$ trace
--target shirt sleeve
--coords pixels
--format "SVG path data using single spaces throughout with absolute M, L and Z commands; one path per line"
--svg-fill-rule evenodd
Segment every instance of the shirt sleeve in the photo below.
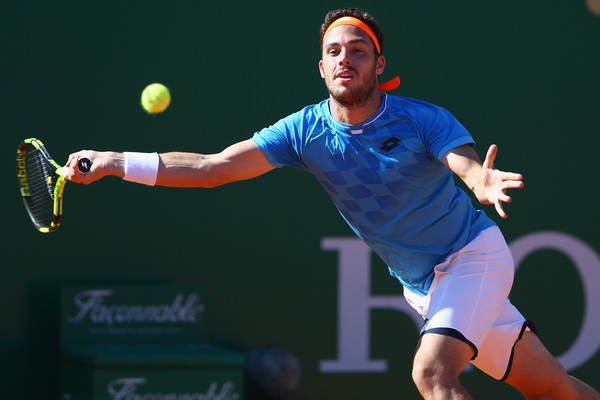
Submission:
M 271 165 L 277 168 L 285 166 L 290 166 L 302 169 L 307 169 L 302 159 L 302 153 L 304 140 L 302 139 L 304 134 L 302 112 L 298 112 L 280 120 L 272 126 L 263 129 L 253 135 L 252 140 L 258 147 L 265 156 Z
M 465 144 L 475 144 L 471 135 L 463 125 L 448 111 L 443 108 L 435 106 L 430 106 L 426 111 L 420 127 L 423 142 L 430 153 L 440 161 L 449 150 Z

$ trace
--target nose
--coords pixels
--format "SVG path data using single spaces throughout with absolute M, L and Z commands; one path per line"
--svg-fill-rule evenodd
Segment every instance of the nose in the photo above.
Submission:
M 348 51 L 344 49 L 344 50 L 341 51 L 340 56 L 339 62 L 339 66 L 346 66 L 351 64 L 351 61 L 349 57 L 348 56 Z

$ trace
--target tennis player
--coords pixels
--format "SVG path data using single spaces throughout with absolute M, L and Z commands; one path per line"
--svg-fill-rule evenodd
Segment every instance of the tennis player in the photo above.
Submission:
M 421 101 L 389 95 L 381 91 L 398 86 L 398 79 L 380 86 L 379 79 L 387 63 L 383 55 L 384 37 L 372 15 L 355 9 L 329 11 L 321 28 L 322 57 L 318 67 L 329 93 L 329 99 L 303 109 L 254 134 L 252 138 L 235 144 L 216 154 L 206 155 L 190 153 L 129 153 L 82 151 L 71 155 L 67 164 L 70 181 L 88 184 L 109 174 L 142 184 L 181 187 L 211 187 L 256 177 L 278 167 L 289 166 L 312 172 L 329 194 L 342 216 L 361 239 L 386 262 L 392 275 L 403 284 L 406 300 L 425 318 L 413 363 L 413 378 L 424 399 L 470 399 L 458 376 L 469 362 L 492 377 L 509 383 L 529 399 L 600 399 L 600 395 L 589 386 L 570 376 L 539 341 L 533 323 L 525 319 L 507 298 L 513 281 L 514 267 L 511 255 L 499 228 L 484 212 L 474 208 L 467 194 L 454 185 L 453 174 L 458 175 L 473 192 L 480 203 L 493 205 L 500 217 L 507 218 L 502 204 L 512 201 L 505 191 L 523 187 L 522 175 L 494 169 L 498 148 L 492 144 L 482 164 L 473 148 L 474 140 L 467 130 L 445 109 Z M 84 175 L 75 167 L 82 156 L 92 160 L 92 170 Z

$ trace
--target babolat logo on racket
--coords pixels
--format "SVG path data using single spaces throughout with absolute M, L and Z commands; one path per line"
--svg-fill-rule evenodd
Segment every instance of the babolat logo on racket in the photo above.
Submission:
M 22 196 L 30 196 L 30 192 L 27 179 L 25 164 L 25 157 L 26 151 L 19 150 L 17 155 L 18 167 L 18 176 L 20 184 Z

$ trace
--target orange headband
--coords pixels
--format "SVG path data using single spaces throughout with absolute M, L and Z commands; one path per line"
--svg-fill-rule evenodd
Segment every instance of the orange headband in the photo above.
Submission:
M 332 29 L 338 26 L 343 25 L 352 25 L 357 27 L 367 33 L 370 37 L 374 43 L 377 50 L 380 55 L 381 52 L 380 46 L 376 36 L 372 30 L 367 24 L 360 20 L 356 18 L 352 17 L 341 17 L 333 22 L 328 28 L 325 33 L 323 37 Z
M 333 28 L 342 25 L 350 25 L 355 26 L 362 30 L 369 35 L 373 42 L 379 54 L 381 54 L 380 46 L 376 36 L 372 30 L 367 24 L 360 20 L 356 18 L 352 17 L 341 17 L 333 22 L 327 29 L 323 37 Z M 379 86 L 380 91 L 387 91 L 395 89 L 400 85 L 400 80 L 398 76 L 389 81 Z

